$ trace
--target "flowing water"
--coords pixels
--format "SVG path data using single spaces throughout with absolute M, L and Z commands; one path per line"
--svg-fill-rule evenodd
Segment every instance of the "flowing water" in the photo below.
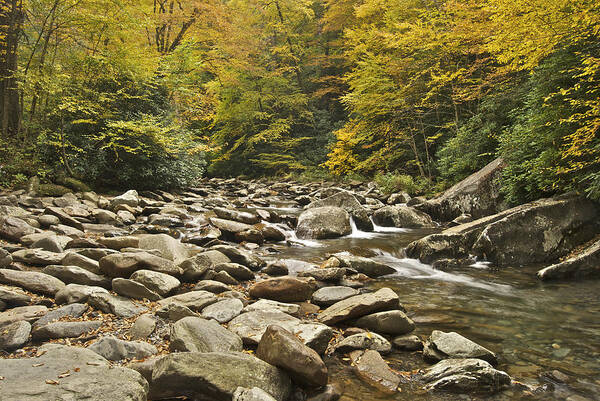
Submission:
M 500 359 L 499 369 L 506 371 L 516 380 L 533 388 L 541 388 L 537 391 L 510 390 L 489 397 L 426 394 L 415 384 L 408 380 L 401 385 L 402 391 L 393 396 L 382 395 L 360 381 L 348 366 L 348 362 L 330 358 L 327 362 L 334 381 L 341 385 L 343 401 L 358 400 L 364 401 L 395 400 L 473 399 L 514 400 L 565 400 L 571 397 L 582 396 L 592 400 L 600 399 L 600 280 L 559 283 L 539 282 L 534 275 L 540 266 L 532 266 L 496 269 L 485 263 L 478 263 L 467 268 L 445 272 L 433 269 L 429 266 L 404 257 L 403 248 L 409 243 L 435 231 L 399 229 L 377 227 L 374 233 L 361 232 L 355 229 L 350 236 L 332 240 L 312 241 L 298 240 L 290 230 L 288 243 L 271 246 L 279 252 L 271 255 L 271 259 L 291 259 L 318 264 L 324 260 L 328 254 L 347 251 L 368 256 L 394 267 L 397 273 L 370 282 L 370 288 L 390 287 L 398 293 L 402 303 L 417 326 L 415 333 L 424 339 L 434 330 L 455 331 L 497 353 Z M 398 371 L 412 371 L 426 366 L 419 353 L 402 352 L 386 357 L 392 368 Z M 568 376 L 567 384 L 561 383 L 547 374 L 557 369 Z M 305 269 L 308 263 L 297 262 L 295 270 Z

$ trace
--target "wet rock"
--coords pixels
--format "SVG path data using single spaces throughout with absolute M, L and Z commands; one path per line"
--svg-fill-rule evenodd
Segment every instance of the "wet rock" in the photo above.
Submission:
M 338 302 L 353 296 L 359 295 L 359 291 L 355 289 L 349 287 L 339 286 L 333 286 L 331 287 L 325 287 L 318 290 L 314 292 L 311 299 L 314 304 L 325 307 L 332 305 Z
M 91 306 L 105 313 L 111 313 L 117 316 L 127 318 L 133 317 L 144 312 L 147 309 L 134 303 L 127 298 L 119 296 L 114 296 L 106 293 L 96 292 L 92 292 L 86 302 Z
M 150 270 L 173 275 L 179 275 L 183 272 L 178 266 L 174 265 L 172 261 L 144 252 L 139 252 L 135 253 L 126 253 L 112 254 L 104 257 L 99 261 L 100 269 L 103 273 L 110 277 L 128 277 L 137 270 Z
M 60 305 L 63 304 L 69 304 L 81 302 L 87 302 L 90 296 L 95 293 L 99 293 L 108 294 L 107 289 L 101 287 L 95 286 L 91 286 L 76 284 L 68 284 L 67 286 L 56 293 L 55 298 L 55 302 Z
M 242 301 L 238 299 L 232 298 L 230 299 L 225 299 L 213 304 L 206 307 L 202 310 L 202 317 L 209 319 L 213 319 L 220 323 L 226 323 L 233 319 L 241 313 L 244 306 Z
M 365 351 L 354 351 L 350 354 L 356 374 L 365 382 L 383 392 L 389 394 L 395 394 L 400 383 L 400 379 L 387 365 L 379 353 L 373 350 Z
M 161 296 L 154 292 L 149 289 L 142 284 L 136 281 L 127 279 L 120 278 L 116 278 L 112 280 L 112 287 L 115 292 L 120 295 L 131 298 L 140 300 L 147 299 L 151 301 L 155 301 L 161 299 Z
M 42 269 L 42 273 L 55 277 L 67 284 L 72 283 L 93 286 L 98 286 L 106 288 L 110 288 L 112 282 L 107 277 L 96 274 L 77 266 L 50 265 Z
M 576 255 L 556 264 L 547 267 L 537 272 L 537 277 L 543 280 L 573 278 L 592 277 L 600 275 L 600 241 L 597 241 Z
M 435 227 L 434 223 L 429 215 L 414 208 L 407 206 L 384 206 L 376 211 L 373 215 L 373 220 L 377 225 L 385 227 L 410 228 L 422 228 Z
M 170 337 L 170 347 L 171 351 L 191 352 L 237 352 L 243 350 L 242 340 L 239 336 L 224 328 L 220 324 L 213 320 L 208 320 L 196 317 L 184 317 L 172 325 Z
M 291 392 L 291 383 L 289 377 L 279 369 L 253 356 L 241 353 L 203 353 L 192 352 L 188 353 L 175 353 L 167 355 L 155 364 L 152 376 L 153 389 L 160 390 L 160 398 L 183 396 L 200 399 L 208 399 L 218 401 L 230 401 L 238 387 L 250 388 L 258 387 L 270 394 L 278 401 L 285 401 Z
M 423 379 L 427 384 L 425 390 L 439 390 L 463 393 L 469 393 L 473 392 L 484 393 L 495 393 L 510 385 L 511 379 L 505 372 L 494 369 L 489 363 L 479 359 L 448 359 L 440 362 L 426 370 Z
M 292 315 L 296 315 L 300 310 L 300 306 L 296 304 L 288 303 L 284 303 L 266 299 L 259 299 L 259 300 L 245 307 L 244 310 L 246 312 L 266 310 L 274 310 L 278 311 Z
M 33 328 L 36 329 L 41 327 L 45 325 L 66 317 L 71 318 L 79 318 L 88 310 L 88 306 L 84 304 L 73 303 L 69 305 L 58 308 L 49 312 L 35 322 Z
M 320 355 L 324 354 L 330 342 L 334 336 L 333 330 L 327 325 L 316 323 L 301 323 L 289 327 L 288 330 L 298 337 L 304 344 L 316 351 Z
M 289 276 L 282 276 L 284 277 L 273 278 L 262 281 L 255 284 L 249 289 L 249 294 L 255 298 L 263 298 L 283 302 L 297 302 L 309 299 L 314 291 L 313 287 L 305 281 Z
M 154 331 L 156 327 L 157 322 L 155 317 L 151 315 L 147 314 L 143 314 L 136 319 L 134 323 L 130 329 L 129 334 L 132 339 L 144 339 L 149 337 Z
M 352 231 L 350 223 L 350 215 L 344 209 L 337 207 L 318 207 L 305 210 L 298 218 L 298 224 L 296 229 L 296 233 L 299 238 L 306 239 L 322 239 L 335 238 L 350 234 Z
M 384 264 L 365 257 L 356 256 L 345 253 L 340 253 L 333 255 L 341 262 L 341 266 L 348 267 L 358 272 L 374 278 L 389 274 L 395 273 L 397 271 L 390 266 Z
M 233 395 L 232 401 L 277 401 L 272 396 L 263 390 L 256 387 L 251 388 L 253 389 L 249 389 L 242 387 L 238 387 Z
M 65 287 L 65 284 L 60 280 L 50 275 L 38 272 L 28 271 L 20 271 L 5 269 L 0 269 L 0 282 L 13 285 L 19 286 L 29 291 L 46 295 L 53 296 L 60 290 Z
M 276 242 L 284 241 L 286 239 L 286 235 L 284 231 L 272 225 L 260 224 L 253 226 L 259 230 L 263 237 L 265 241 L 269 241 Z
M 56 253 L 52 252 L 44 251 L 40 249 L 24 249 L 12 253 L 12 258 L 16 261 L 21 262 L 32 265 L 38 265 L 42 266 L 51 265 L 61 264 L 65 254 L 61 253 Z
M 217 302 L 219 299 L 212 293 L 205 291 L 191 291 L 189 292 L 169 297 L 159 301 L 159 305 L 164 306 L 171 304 L 175 304 L 180 305 L 187 307 L 193 311 L 201 311 L 205 307 L 212 304 Z
M 415 329 L 415 324 L 405 313 L 399 310 L 392 311 L 388 311 L 380 312 L 364 316 L 359 319 L 355 322 L 356 326 L 374 331 L 378 333 L 396 335 L 405 334 L 411 332 Z
M 373 225 L 365 208 L 360 203 L 352 193 L 346 191 L 342 191 L 327 198 L 315 201 L 309 204 L 306 208 L 331 207 L 338 207 L 347 211 L 352 217 L 358 229 L 365 231 L 373 231 Z
M 235 234 L 235 241 L 241 243 L 245 243 L 247 242 L 256 244 L 261 245 L 263 244 L 265 240 L 261 231 L 253 228 L 248 229 Z
M 391 343 L 383 337 L 375 333 L 367 332 L 352 335 L 344 339 L 337 344 L 335 348 L 336 352 L 347 353 L 356 350 L 374 350 L 383 353 L 387 353 L 391 352 Z
M 274 261 L 276 262 L 269 263 L 261 272 L 266 274 L 270 276 L 284 276 L 289 274 L 289 270 L 286 264 L 282 261 Z
M 298 276 L 303 277 L 312 277 L 319 281 L 330 282 L 337 282 L 343 278 L 347 270 L 343 268 L 315 268 L 298 273 Z
M 140 359 L 156 354 L 158 351 L 155 346 L 152 345 L 145 342 L 129 341 L 121 340 L 112 336 L 106 336 L 86 348 L 95 352 L 107 360 L 116 361 L 133 358 Z
M 131 275 L 130 279 L 142 284 L 147 288 L 161 296 L 165 296 L 180 286 L 180 281 L 176 278 L 170 275 L 149 270 L 138 270 Z
M 276 325 L 272 325 L 267 328 L 260 341 L 256 352 L 256 356 L 270 364 L 281 368 L 287 371 L 291 378 L 296 382 L 302 385 L 318 387 L 326 385 L 328 380 L 327 368 L 317 353 L 312 349 L 303 344 L 298 338 L 288 331 L 281 327 Z
M 93 331 L 101 327 L 103 321 L 75 321 L 71 322 L 61 321 L 62 322 L 49 323 L 40 327 L 35 328 L 32 332 L 32 339 L 39 341 L 45 341 L 53 339 L 68 338 L 74 338 Z
M 23 220 L 17 217 L 8 217 L 0 216 L 0 238 L 15 242 L 19 242 L 20 238 L 26 235 L 35 233 L 37 230 L 31 226 Z
M 7 351 L 12 351 L 21 347 L 28 341 L 31 330 L 31 325 L 28 321 L 20 320 L 1 327 L 2 334 L 0 337 L 0 350 Z
M 214 250 L 210 250 L 198 254 L 180 263 L 179 266 L 183 271 L 183 279 L 187 281 L 195 281 L 203 277 L 206 272 L 214 266 L 225 263 L 229 263 L 230 259 L 221 252 Z
M 388 288 L 383 288 L 373 293 L 363 294 L 345 299 L 334 304 L 319 314 L 318 319 L 322 323 L 330 325 L 346 320 L 359 317 L 373 313 L 386 310 L 393 310 L 399 308 L 399 299 L 397 294 L 392 290 Z
M 415 335 L 404 335 L 402 336 L 395 337 L 392 341 L 393 346 L 398 349 L 406 351 L 414 351 L 423 349 L 423 343 L 419 337 Z
M 497 364 L 497 357 L 493 352 L 454 332 L 445 333 L 445 332 L 434 330 L 425 344 L 423 354 L 426 359 L 436 361 L 449 358 L 453 359 L 476 358 L 481 359 L 494 365 Z
M 5 378 L 2 382 L 2 398 L 8 400 L 46 401 L 51 400 L 78 400 L 99 401 L 111 400 L 128 401 L 147 401 L 148 383 L 139 373 L 127 368 L 109 366 L 108 361 L 88 349 L 77 347 L 71 347 L 55 344 L 46 344 L 38 350 L 39 357 L 33 358 L 11 359 L 4 359 L 0 361 L 0 375 Z M 58 381 L 58 385 L 48 385 L 48 380 Z M 70 370 L 70 375 L 62 377 L 58 376 Z M 75 374 L 71 371 L 75 366 L 79 369 Z

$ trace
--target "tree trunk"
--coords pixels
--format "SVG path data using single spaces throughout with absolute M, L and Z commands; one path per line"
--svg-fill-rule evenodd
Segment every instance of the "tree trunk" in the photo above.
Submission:
M 20 131 L 21 125 L 20 98 L 17 80 L 15 76 L 17 72 L 18 41 L 21 31 L 23 19 L 22 4 L 21 0 L 4 0 L 0 6 L 0 37 L 4 37 L 0 42 L 0 126 L 2 137 L 17 137 Z

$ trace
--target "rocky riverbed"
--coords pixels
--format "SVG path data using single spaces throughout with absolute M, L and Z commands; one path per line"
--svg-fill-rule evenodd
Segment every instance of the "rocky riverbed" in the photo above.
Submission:
M 171 399 L 218 400 L 305 400 L 522 399 L 568 399 L 572 401 L 600 398 L 600 384 L 596 374 L 600 366 L 598 282 L 543 284 L 534 276 L 539 267 L 541 279 L 596 275 L 598 206 L 576 196 L 566 196 L 507 209 L 488 195 L 483 206 L 476 191 L 491 173 L 486 171 L 436 200 L 412 199 L 406 194 L 382 195 L 372 186 L 356 182 L 341 189 L 331 184 L 275 183 L 212 179 L 181 193 L 128 191 L 118 196 L 79 193 L 50 198 L 20 191 L 0 195 L 0 329 L 0 345 L 5 359 L 0 360 L 0 392 L 6 400 L 147 400 Z

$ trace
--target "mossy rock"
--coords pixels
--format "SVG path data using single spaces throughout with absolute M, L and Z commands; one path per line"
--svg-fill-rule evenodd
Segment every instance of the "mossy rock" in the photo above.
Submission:
M 89 186 L 81 181 L 71 177 L 67 177 L 69 178 L 64 178 L 61 183 L 62 184 L 66 187 L 72 189 L 73 191 L 80 192 L 91 192 L 92 190 Z
M 39 195 L 44 196 L 59 197 L 72 192 L 72 190 L 66 187 L 60 185 L 54 184 L 40 184 L 37 191 Z

